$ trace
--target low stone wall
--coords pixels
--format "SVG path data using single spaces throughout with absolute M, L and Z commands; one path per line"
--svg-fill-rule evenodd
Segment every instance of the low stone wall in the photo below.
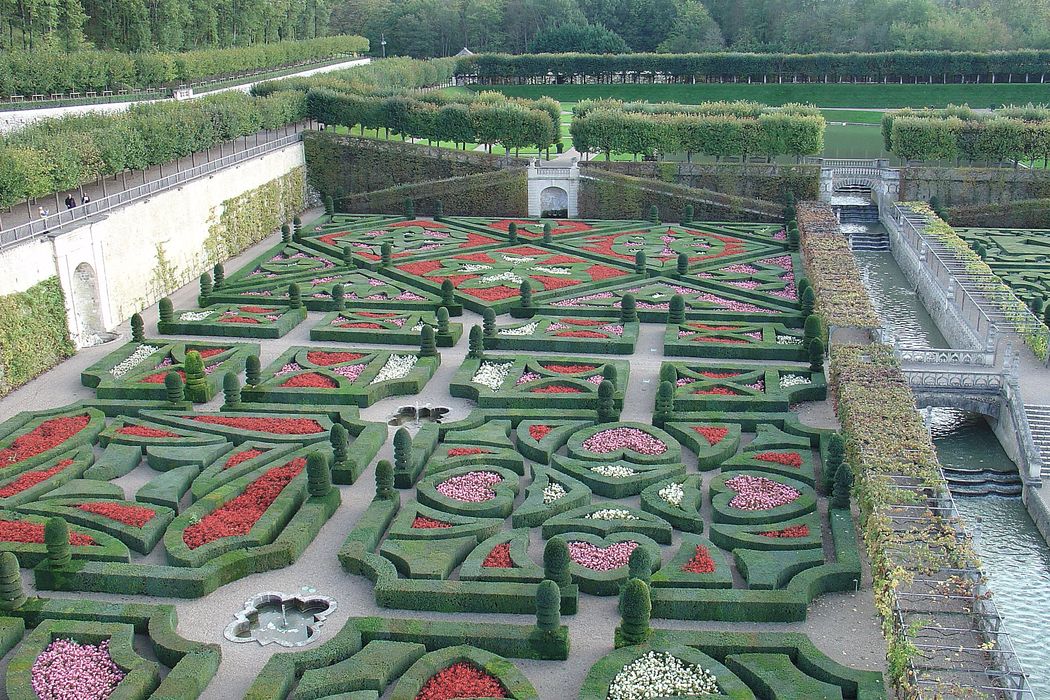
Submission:
M 1043 488 L 1050 489 L 1050 486 L 1038 487 L 1026 485 L 1022 494 L 1022 499 L 1037 528 L 1049 545 L 1050 543 L 1050 506 L 1048 502 L 1049 495 L 1044 495 Z
M 935 195 L 946 207 L 957 207 L 999 204 L 1019 200 L 1050 198 L 1050 171 L 1042 169 L 923 167 L 904 167 L 900 169 L 900 201 L 927 201 Z

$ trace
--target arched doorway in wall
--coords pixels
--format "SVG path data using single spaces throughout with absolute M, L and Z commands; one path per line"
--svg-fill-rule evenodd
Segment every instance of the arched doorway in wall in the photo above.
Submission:
M 97 277 L 95 271 L 91 265 L 85 262 L 76 267 L 72 276 L 72 303 L 81 342 L 93 335 L 98 335 L 105 332 L 101 315 L 99 291 Z
M 548 217 L 555 218 L 568 216 L 568 194 L 566 190 L 560 187 L 554 186 L 550 186 L 542 190 L 540 195 L 541 213 L 542 217 Z

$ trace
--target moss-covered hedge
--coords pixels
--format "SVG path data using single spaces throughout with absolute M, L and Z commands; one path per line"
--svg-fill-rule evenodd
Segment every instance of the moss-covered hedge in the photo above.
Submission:
M 74 353 L 75 348 L 69 337 L 64 296 L 57 276 L 46 279 L 23 292 L 0 296 L 0 397 L 46 371 Z

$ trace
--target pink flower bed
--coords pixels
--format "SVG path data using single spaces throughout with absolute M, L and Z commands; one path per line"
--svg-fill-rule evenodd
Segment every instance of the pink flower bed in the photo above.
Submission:
M 801 496 L 801 492 L 794 488 L 768 478 L 745 475 L 739 475 L 726 481 L 726 486 L 737 493 L 729 503 L 730 507 L 747 511 L 758 511 L 771 510 L 792 503 Z
M 605 548 L 599 547 L 588 542 L 578 541 L 572 541 L 567 544 L 571 560 L 584 567 L 599 572 L 610 571 L 627 565 L 631 554 L 639 545 L 634 541 L 626 541 L 613 544 Z
M 502 477 L 494 472 L 476 471 L 450 478 L 440 483 L 435 487 L 438 492 L 447 497 L 461 502 L 476 503 L 484 502 L 493 499 L 496 495 L 490 486 L 502 482 Z
M 127 674 L 112 659 L 108 650 L 109 640 L 104 640 L 98 645 L 86 644 L 82 645 L 71 639 L 57 639 L 47 646 L 34 662 L 31 671 L 32 687 L 35 694 L 42 700 L 107 700 Z
M 665 453 L 668 448 L 664 442 L 646 432 L 636 428 L 622 427 L 603 430 L 596 433 L 583 441 L 582 445 L 585 450 L 597 454 L 606 454 L 622 449 L 630 449 L 644 455 L 655 456 Z

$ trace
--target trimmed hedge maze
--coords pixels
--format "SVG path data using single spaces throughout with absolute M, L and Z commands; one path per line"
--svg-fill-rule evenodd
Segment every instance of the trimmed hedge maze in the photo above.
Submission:
M 172 606 L 24 597 L 20 576 L 29 575 L 39 591 L 199 599 L 236 580 L 298 565 L 307 547 L 341 564 L 323 594 L 364 584 L 373 599 L 337 601 L 352 608 L 341 629 L 325 628 L 311 647 L 270 656 L 256 677 L 237 689 L 253 700 L 325 698 L 419 700 L 450 697 L 535 698 L 552 695 L 544 671 L 571 661 L 568 623 L 597 596 L 617 600 L 621 619 L 598 663 L 574 673 L 583 699 L 633 700 L 641 683 L 671 697 L 882 699 L 881 675 L 844 668 L 822 655 L 804 635 L 750 630 L 748 625 L 804 622 L 810 602 L 824 593 L 856 590 L 862 572 L 839 441 L 832 431 L 804 426 L 794 411 L 797 403 L 827 400 L 818 341 L 825 336 L 796 273 L 802 263 L 779 226 L 763 225 L 333 215 L 285 230 L 280 242 L 228 276 L 220 265 L 200 280 L 199 310 L 160 305 L 160 335 L 216 335 L 207 339 L 147 339 L 140 317 L 132 321 L 132 339 L 81 374 L 96 397 L 58 409 L 20 414 L 0 426 L 0 646 L 8 653 L 7 695 L 32 699 L 46 663 L 76 656 L 117 697 L 196 698 L 219 672 L 220 646 L 181 639 Z M 387 412 L 383 399 L 416 394 L 420 404 L 446 400 L 446 393 L 474 404 L 466 418 L 393 427 L 368 420 Z M 730 632 L 653 631 L 650 618 L 723 623 Z M 339 508 L 351 508 L 354 518 L 332 519 Z M 370 615 L 372 603 L 396 614 Z M 486 621 L 479 613 L 517 616 Z M 311 343 L 300 342 L 308 318 Z
M 1030 307 L 1040 306 L 1037 315 L 1041 314 L 1050 298 L 1050 244 L 1045 230 L 966 228 L 954 229 L 1011 289 Z

